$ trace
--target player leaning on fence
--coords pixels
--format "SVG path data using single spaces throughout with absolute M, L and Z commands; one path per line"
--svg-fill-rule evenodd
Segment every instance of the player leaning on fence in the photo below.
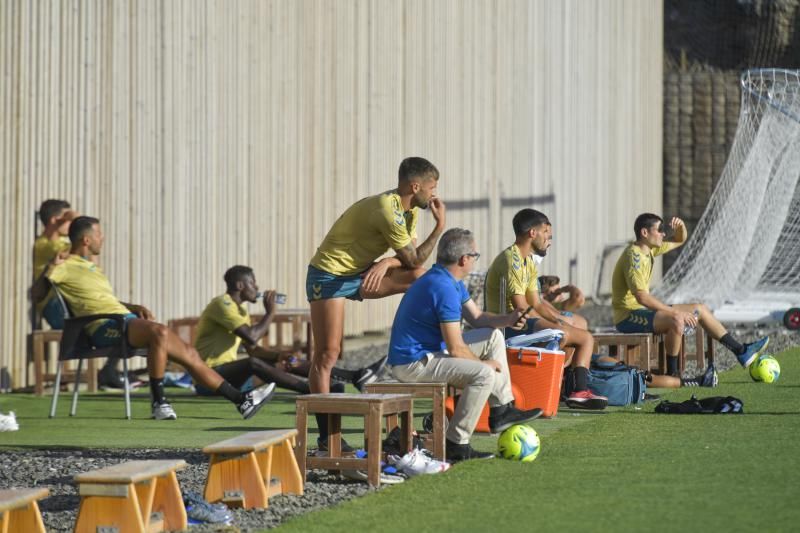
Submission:
M 653 332 L 665 334 L 668 374 L 677 376 L 679 372 L 679 351 L 685 326 L 702 327 L 713 339 L 717 340 L 734 353 L 742 366 L 747 367 L 768 345 L 769 337 L 764 337 L 752 343 L 742 344 L 731 335 L 713 315 L 709 308 L 701 303 L 666 305 L 649 292 L 653 268 L 654 258 L 684 244 L 689 236 L 684 221 L 678 218 L 672 218 L 669 225 L 674 232 L 672 239 L 664 240 L 666 234 L 662 218 L 654 214 L 644 213 L 637 217 L 634 224 L 636 240 L 627 246 L 616 263 L 612 280 L 612 304 L 616 328 L 623 333 Z

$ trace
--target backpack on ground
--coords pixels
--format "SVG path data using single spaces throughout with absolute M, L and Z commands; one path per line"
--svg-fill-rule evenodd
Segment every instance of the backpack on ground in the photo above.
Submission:
M 699 400 L 693 395 L 689 401 L 677 402 L 663 401 L 656 406 L 655 413 L 672 414 L 743 414 L 743 402 L 739 399 L 731 396 L 725 397 L 718 396 L 705 398 Z

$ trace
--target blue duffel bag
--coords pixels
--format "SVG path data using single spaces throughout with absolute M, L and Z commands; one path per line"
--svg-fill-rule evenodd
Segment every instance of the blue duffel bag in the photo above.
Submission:
M 644 400 L 646 389 L 645 373 L 636 368 L 627 366 L 621 362 L 610 362 L 600 361 L 593 357 L 589 372 L 588 383 L 589 389 L 596 394 L 608 397 L 608 404 L 614 406 L 623 406 L 642 403 Z M 574 378 L 571 367 L 565 372 L 564 387 L 564 396 L 568 397 L 574 387 Z

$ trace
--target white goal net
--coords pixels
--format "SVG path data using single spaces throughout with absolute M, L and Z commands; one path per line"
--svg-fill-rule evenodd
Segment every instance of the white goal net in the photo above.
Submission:
M 677 260 L 665 276 L 657 294 L 669 303 L 701 301 L 716 309 L 730 302 L 777 299 L 786 302 L 800 302 L 800 157 L 800 71 L 760 69 L 747 71 L 741 77 L 742 103 L 736 135 L 723 173 L 703 215 Z

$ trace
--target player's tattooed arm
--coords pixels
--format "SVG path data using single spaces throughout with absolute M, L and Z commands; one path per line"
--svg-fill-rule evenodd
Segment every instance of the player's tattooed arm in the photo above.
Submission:
M 416 247 L 411 243 L 402 248 L 396 250 L 397 257 L 403 265 L 408 268 L 417 268 L 423 265 L 430 255 L 435 247 L 439 237 L 443 232 L 436 227 L 431 233 L 427 239 L 423 243 Z

